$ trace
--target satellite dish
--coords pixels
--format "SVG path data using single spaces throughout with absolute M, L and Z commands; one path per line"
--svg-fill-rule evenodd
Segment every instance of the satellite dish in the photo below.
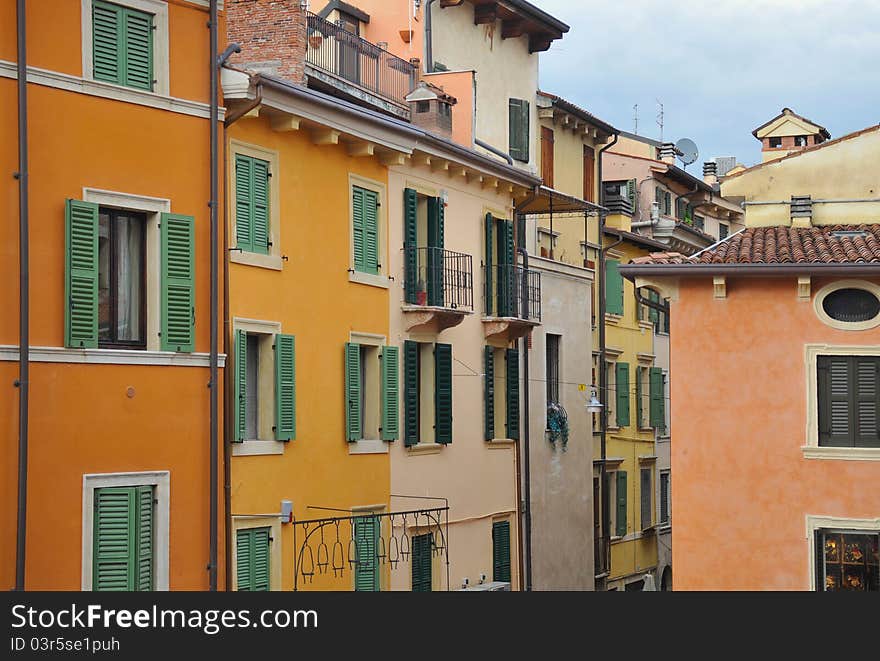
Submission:
M 697 146 L 694 141 L 688 138 L 682 138 L 674 145 L 679 155 L 679 159 L 683 162 L 684 165 L 688 165 L 696 161 L 699 155 L 699 152 Z

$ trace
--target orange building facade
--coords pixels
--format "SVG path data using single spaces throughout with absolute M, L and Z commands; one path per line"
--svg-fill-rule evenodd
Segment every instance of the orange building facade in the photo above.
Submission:
M 25 588 L 31 590 L 208 589 L 210 470 L 209 466 L 210 218 L 209 100 L 207 3 L 149 0 L 27 2 L 30 243 L 30 385 Z M 18 225 L 18 182 L 5 177 L 0 204 L 7 221 L 0 229 L 0 272 L 6 284 L 1 295 L 6 311 L 0 320 L 0 373 L 7 392 L 0 400 L 0 536 L 0 588 L 9 589 L 15 585 L 19 398 L 12 384 L 18 377 Z M 4 0 L 0 5 L 0 156 L 6 172 L 16 172 L 16 2 Z

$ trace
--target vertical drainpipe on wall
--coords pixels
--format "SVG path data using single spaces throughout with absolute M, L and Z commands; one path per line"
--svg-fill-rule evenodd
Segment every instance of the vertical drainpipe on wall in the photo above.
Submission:
M 19 390 L 18 500 L 17 507 L 16 565 L 15 589 L 22 592 L 25 588 L 28 460 L 28 406 L 29 384 L 29 241 L 28 168 L 26 22 L 25 0 L 17 0 L 17 77 L 19 166 L 15 176 L 19 183 L 19 306 L 20 310 L 19 355 L 19 377 L 14 384 Z
M 435 0 L 426 0 L 425 5 L 425 73 L 432 73 L 434 68 L 433 63 L 432 32 L 432 27 L 431 6 Z
M 607 372 L 605 367 L 606 349 L 606 326 L 605 321 L 606 299 L 605 247 L 604 243 L 605 211 L 600 209 L 598 228 L 598 294 L 599 354 L 597 365 L 599 380 L 599 395 L 604 405 L 600 413 L 600 477 L 602 549 L 603 556 L 602 573 L 609 574 L 611 569 L 610 554 L 610 503 L 608 497 L 606 465 L 606 450 L 608 398 Z M 615 133 L 612 141 L 598 149 L 598 169 L 599 203 L 604 208 L 604 187 L 602 183 L 602 154 L 618 141 L 619 134 Z M 617 246 L 623 238 L 607 247 Z
M 209 38 L 210 112 L 210 245 L 210 372 L 209 384 L 210 410 L 210 510 L 209 573 L 209 589 L 216 592 L 218 585 L 218 462 L 219 458 L 218 419 L 218 319 L 219 315 L 218 272 L 218 160 L 218 145 L 217 134 L 219 118 L 218 79 L 219 74 L 218 51 L 218 13 L 217 0 L 210 0 Z
M 529 408 L 530 404 L 529 381 L 529 335 L 520 340 L 523 365 L 522 412 L 523 421 L 521 427 L 523 442 L 524 472 L 524 492 L 523 496 L 524 504 L 525 550 L 525 591 L 532 591 L 532 536 L 530 486 L 530 421 Z M 517 251 L 522 257 L 521 307 L 522 319 L 528 320 L 529 316 L 528 283 L 528 259 L 529 255 L 525 246 L 518 246 Z

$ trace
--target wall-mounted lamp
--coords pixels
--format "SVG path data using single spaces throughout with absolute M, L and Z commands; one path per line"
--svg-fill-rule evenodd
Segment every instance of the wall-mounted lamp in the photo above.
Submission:
M 588 412 L 592 414 L 595 413 L 599 413 L 603 410 L 604 406 L 598 398 L 595 390 L 593 390 L 591 394 L 590 400 L 586 406 Z

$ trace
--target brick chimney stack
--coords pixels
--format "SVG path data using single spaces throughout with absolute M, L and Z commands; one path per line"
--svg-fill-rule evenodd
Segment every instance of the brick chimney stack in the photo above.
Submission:
M 305 83 L 305 66 L 307 29 L 305 12 L 302 8 L 301 0 L 226 0 L 227 35 L 229 43 L 238 42 L 243 51 L 230 57 L 229 62 L 231 66 L 269 74 L 296 83 Z

